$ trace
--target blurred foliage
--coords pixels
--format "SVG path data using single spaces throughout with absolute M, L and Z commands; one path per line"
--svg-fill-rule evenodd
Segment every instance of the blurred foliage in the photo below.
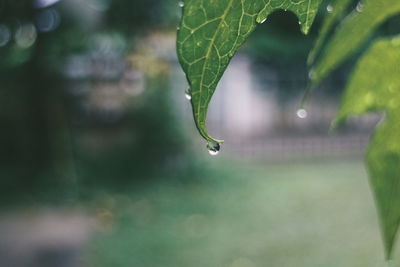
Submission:
M 21 31 L 24 43 L 11 37 L 0 49 L 0 77 L 2 84 L 0 91 L 0 116 L 2 125 L 0 133 L 0 183 L 2 199 L 17 201 L 35 198 L 60 199 L 81 196 L 91 186 L 104 186 L 120 189 L 134 182 L 149 179 L 156 173 L 166 172 L 168 168 L 185 169 L 190 160 L 185 154 L 184 138 L 174 118 L 175 114 L 170 104 L 169 76 L 167 67 L 157 73 L 148 73 L 129 58 L 137 52 L 135 43 L 157 27 L 156 14 L 162 14 L 166 9 L 166 1 L 79 1 L 16 1 L 0 0 L 0 25 L 14 36 Z M 41 31 L 38 18 L 45 12 L 54 12 L 60 20 L 53 30 Z M 176 14 L 165 12 L 163 16 L 164 26 L 172 22 Z M 153 64 L 162 65 L 164 59 L 154 59 Z M 121 72 L 112 77 L 115 68 Z M 124 93 L 124 97 L 118 95 L 119 90 Z M 176 162 L 182 162 L 178 167 Z
M 310 77 L 314 87 L 331 72 L 335 68 L 353 53 L 372 36 L 375 31 L 384 21 L 400 12 L 400 2 L 396 0 L 389 0 L 385 1 L 375 0 L 371 0 L 364 3 L 360 2 L 344 20 L 336 30 L 334 34 L 330 39 L 321 53 L 321 58 L 316 61 L 312 68 Z M 347 7 L 347 3 L 341 3 L 337 3 L 344 5 Z M 334 9 L 336 3 L 332 4 Z M 324 38 L 322 34 L 320 38 Z
M 369 146 L 367 154 L 367 159 L 372 189 L 375 194 L 380 217 L 387 258 L 390 258 L 400 221 L 399 200 L 398 195 L 400 188 L 397 181 L 400 173 L 398 166 L 400 158 L 398 117 L 400 113 L 399 106 L 400 83 L 398 62 L 399 62 L 400 43 L 398 38 L 393 38 L 375 41 L 374 35 L 391 34 L 393 30 L 398 34 L 400 25 L 396 19 L 389 19 L 400 14 L 400 1 L 391 1 L 371 0 L 358 3 L 349 9 L 349 1 L 336 0 L 329 6 L 333 14 L 327 15 L 322 33 L 317 41 L 317 45 L 310 55 L 311 62 L 318 55 L 317 60 L 311 65 L 310 78 L 312 86 L 316 86 L 344 61 L 357 52 L 363 52 L 368 46 L 368 41 L 374 40 L 371 46 L 357 63 L 350 77 L 350 81 L 347 87 L 338 116 L 339 122 L 352 115 L 359 115 L 370 112 L 385 112 L 387 116 L 383 125 L 379 125 Z M 331 38 L 327 40 L 325 46 L 322 46 L 327 32 L 337 23 L 338 24 Z
M 105 19 L 107 26 L 117 29 L 128 35 L 134 35 L 141 31 L 145 31 L 151 28 L 160 28 L 168 26 L 171 26 L 178 13 L 176 9 L 176 2 L 172 0 L 166 0 L 162 1 L 158 0 L 143 0 L 129 1 L 123 0 L 125 1 L 111 1 L 110 6 Z M 170 8 L 175 6 L 175 12 Z
M 385 112 L 386 115 L 383 121 L 378 127 L 369 147 L 367 155 L 369 169 L 372 188 L 375 194 L 383 229 L 383 233 L 387 255 L 390 258 L 400 219 L 400 189 L 398 180 L 400 171 L 399 167 L 400 157 L 399 127 L 400 105 L 400 77 L 399 73 L 400 51 L 400 38 L 392 38 L 377 41 L 365 54 L 358 62 L 345 93 L 337 120 L 341 121 L 350 116 L 359 115 L 370 112 Z

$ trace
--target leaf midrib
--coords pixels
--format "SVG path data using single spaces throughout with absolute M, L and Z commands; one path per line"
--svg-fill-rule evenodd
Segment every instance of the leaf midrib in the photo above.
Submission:
M 215 39 L 220 30 L 222 23 L 224 22 L 229 10 L 231 9 L 232 5 L 232 4 L 234 0 L 230 0 L 229 3 L 229 4 L 224 13 L 220 18 L 221 20 L 211 40 L 209 47 L 207 48 L 207 52 L 205 57 L 205 61 L 203 66 L 202 71 L 200 83 L 200 90 L 199 92 L 201 96 L 201 94 L 203 89 L 203 85 L 205 73 L 206 65 L 207 65 L 207 61 L 210 55 L 211 51 L 212 48 L 215 41 Z M 197 113 L 200 114 L 201 105 L 201 101 L 199 101 L 197 106 Z

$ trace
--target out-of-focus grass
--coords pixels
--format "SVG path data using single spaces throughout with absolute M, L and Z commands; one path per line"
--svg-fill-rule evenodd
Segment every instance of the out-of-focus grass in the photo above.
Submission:
M 219 165 L 210 176 L 178 182 L 167 181 L 135 190 L 130 196 L 122 195 L 111 195 L 102 197 L 94 204 L 97 216 L 105 230 L 92 244 L 90 254 L 90 265 L 98 267 L 134 267 L 217 267 L 221 266 L 238 267 L 273 266 L 287 267 L 291 266 L 358 267 L 386 266 L 373 199 L 368 184 L 367 176 L 361 161 L 339 161 L 266 165 L 256 164 L 235 164 L 228 162 Z

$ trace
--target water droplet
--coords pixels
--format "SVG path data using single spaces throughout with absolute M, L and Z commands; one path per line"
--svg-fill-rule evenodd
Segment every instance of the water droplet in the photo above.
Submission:
M 191 92 L 189 88 L 185 91 L 185 96 L 187 100 L 191 100 L 192 98 Z
M 303 119 L 307 118 L 308 114 L 306 110 L 304 109 L 299 109 L 296 114 L 297 114 L 297 117 L 301 119 Z
M 192 34 L 196 31 L 193 30 L 191 30 L 191 34 Z
M 288 9 L 284 9 L 285 13 L 287 10 Z
M 268 19 L 266 18 L 265 18 L 258 23 L 262 24 Z
M 298 24 L 301 25 L 303 23 L 300 21 L 298 21 Z
M 179 1 L 178 4 L 179 7 L 183 8 L 185 5 L 183 1 Z
M 218 154 L 220 150 L 220 144 L 218 143 L 209 143 L 207 144 L 207 148 L 208 150 L 210 155 L 214 156 L 218 155 Z
M 178 32 L 180 30 L 180 26 L 177 26 L 176 30 L 177 28 Z
M 333 11 L 333 6 L 329 4 L 326 9 L 328 13 L 332 13 Z
M 360 2 L 359 2 L 356 7 L 356 11 L 360 13 L 363 11 L 363 7 L 364 7 L 362 3 Z

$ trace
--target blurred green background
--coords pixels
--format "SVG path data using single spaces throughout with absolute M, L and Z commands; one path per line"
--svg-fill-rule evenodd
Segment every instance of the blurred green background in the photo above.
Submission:
M 295 16 L 287 11 L 275 12 L 266 24 L 260 27 L 232 63 L 210 107 L 209 124 L 211 131 L 227 140 L 217 158 L 210 156 L 195 129 L 184 93 L 187 85 L 176 58 L 174 41 L 181 10 L 176 0 L 0 0 L 0 204 L 0 267 L 56 267 L 107 266 L 170 267 L 347 266 L 386 266 L 375 208 L 362 161 L 362 155 L 370 134 L 379 117 L 373 115 L 353 120 L 336 134 L 329 133 L 329 126 L 352 62 L 348 62 L 314 94 L 307 109 L 307 118 L 296 118 L 296 111 L 308 79 L 306 60 L 325 10 L 322 9 L 311 34 L 305 37 L 300 33 Z M 378 30 L 379 35 L 391 34 L 400 23 L 397 17 Z

